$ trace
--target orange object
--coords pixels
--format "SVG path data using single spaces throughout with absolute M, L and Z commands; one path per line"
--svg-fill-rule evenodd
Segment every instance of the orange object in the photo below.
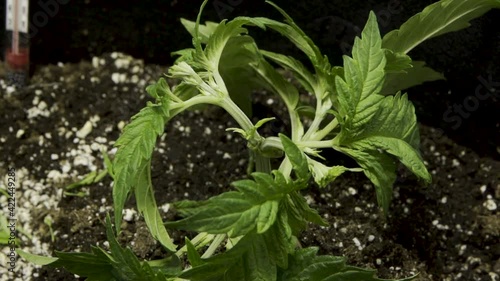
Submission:
M 29 66 L 29 49 L 27 48 L 19 48 L 19 52 L 17 53 L 12 52 L 12 49 L 7 49 L 6 52 L 6 61 L 9 68 L 15 71 L 22 70 L 27 70 Z

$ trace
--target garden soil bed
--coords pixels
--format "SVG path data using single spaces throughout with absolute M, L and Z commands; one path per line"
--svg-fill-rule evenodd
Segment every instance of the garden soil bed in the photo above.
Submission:
M 116 52 L 86 62 L 45 66 L 37 69 L 29 87 L 18 89 L 8 87 L 0 79 L 0 173 L 4 189 L 8 167 L 15 167 L 18 186 L 16 194 L 16 215 L 21 249 L 35 254 L 52 255 L 54 251 L 89 251 L 91 245 L 106 247 L 103 220 L 107 212 L 112 213 L 112 183 L 109 175 L 97 184 L 70 190 L 65 188 L 89 172 L 104 170 L 102 150 L 114 155 L 113 144 L 124 125 L 147 101 L 145 87 L 159 78 L 166 68 L 147 64 Z M 400 169 L 389 217 L 384 218 L 377 207 L 374 188 L 362 174 L 346 174 L 326 188 L 311 187 L 304 195 L 329 223 L 329 227 L 311 226 L 300 238 L 304 246 L 318 245 L 321 253 L 346 256 L 350 264 L 377 269 L 382 278 L 396 278 L 418 273 L 420 280 L 500 280 L 500 213 L 497 208 L 500 198 L 500 162 L 480 156 L 470 149 L 456 144 L 437 129 L 421 125 L 422 154 L 433 177 L 432 185 L 425 187 L 404 169 Z M 217 108 L 207 107 L 188 112 L 176 117 L 166 128 L 166 134 L 158 144 L 154 154 L 152 175 L 158 203 L 164 220 L 173 219 L 176 213 L 167 204 L 180 199 L 200 200 L 227 190 L 230 182 L 246 176 L 247 155 L 244 140 L 224 128 L 236 126 L 229 116 Z M 120 239 L 123 244 L 130 246 L 139 257 L 147 259 L 160 258 L 165 252 L 149 235 L 142 219 L 136 214 L 133 199 L 127 204 Z M 35 267 L 19 259 L 16 266 L 16 278 L 8 275 L 6 255 L 1 254 L 0 280 L 83 280 L 61 269 Z M 255 119 L 277 115 L 285 119 L 282 104 L 272 96 L 259 92 L 254 107 Z M 286 131 L 287 121 L 277 121 L 264 128 L 264 132 Z M 331 162 L 352 162 L 332 152 L 326 152 Z M 1 194 L 0 204 L 6 213 L 6 197 Z M 180 242 L 185 233 L 175 232 L 172 236 Z

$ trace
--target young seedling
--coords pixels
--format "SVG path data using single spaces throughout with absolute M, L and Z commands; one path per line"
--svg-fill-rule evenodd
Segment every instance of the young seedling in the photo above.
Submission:
M 201 10 L 196 22 L 181 21 L 193 37 L 193 48 L 177 51 L 178 59 L 168 72 L 169 77 L 179 79 L 180 83 L 172 90 L 164 78 L 145 89 L 154 100 L 133 117 L 116 143 L 118 149 L 112 164 L 106 165 L 114 179 L 113 193 L 116 231 L 120 231 L 123 207 L 131 192 L 135 195 L 138 209 L 143 216 L 153 236 L 172 254 L 159 261 L 139 261 L 129 249 L 122 248 L 115 239 L 109 216 L 106 223 L 111 252 L 96 247 L 89 253 L 56 253 L 57 258 L 42 258 L 19 252 L 22 256 L 34 262 L 64 267 L 74 273 L 92 280 L 325 280 L 379 280 L 372 270 L 348 266 L 342 257 L 317 255 L 318 247 L 301 248 L 297 238 L 309 223 L 328 225 L 300 194 L 309 188 L 311 180 L 321 187 L 328 185 L 344 172 L 363 172 L 375 186 L 377 200 L 384 213 L 388 213 L 396 174 L 397 159 L 426 184 L 432 180 L 419 153 L 419 134 L 413 106 L 401 90 L 436 78 L 436 73 L 421 62 L 412 62 L 407 53 L 422 42 L 430 38 L 467 27 L 470 20 L 483 14 L 491 8 L 500 8 L 500 0 L 443 0 L 429 6 L 403 24 L 400 28 L 381 37 L 375 14 L 371 12 L 360 37 L 355 39 L 351 56 L 343 56 L 343 66 L 333 66 L 312 41 L 283 10 L 271 3 L 285 18 L 285 22 L 264 18 L 238 17 L 230 21 L 200 24 Z M 163 223 L 157 208 L 151 180 L 151 156 L 158 137 L 164 133 L 164 126 L 178 114 L 194 106 L 203 104 L 214 105 L 226 110 L 238 124 L 240 128 L 229 128 L 246 140 L 255 162 L 255 169 L 249 178 L 230 183 L 234 189 L 201 202 L 187 201 L 174 202 L 174 207 L 184 219 Z M 264 88 L 280 97 L 288 110 L 292 134 L 263 137 L 258 130 L 269 118 L 253 124 L 248 116 L 251 106 L 249 96 L 252 90 Z M 252 37 L 248 35 L 246 26 L 273 30 L 290 39 L 309 59 L 312 65 L 311 70 L 292 57 L 259 49 Z M 327 166 L 320 151 L 329 148 L 345 154 L 356 160 L 357 167 Z M 312 95 L 315 105 L 301 104 L 298 89 L 278 72 L 270 63 L 274 63 L 294 74 L 303 89 Z M 167 233 L 167 227 L 200 233 L 179 250 Z M 310 123 L 305 124 L 304 107 L 312 107 L 314 115 Z M 279 167 L 271 167 L 270 157 L 282 158 Z M 188 256 L 189 266 L 183 268 L 180 260 Z

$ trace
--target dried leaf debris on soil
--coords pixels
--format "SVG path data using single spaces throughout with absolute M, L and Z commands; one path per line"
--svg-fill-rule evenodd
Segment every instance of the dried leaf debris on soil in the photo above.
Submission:
M 4 80 L 0 80 L 0 174 L 4 188 L 7 167 L 16 167 L 18 180 L 16 217 L 17 226 L 27 234 L 19 234 L 20 248 L 33 254 L 52 255 L 53 251 L 88 251 L 91 245 L 107 246 L 103 221 L 106 213 L 112 211 L 112 183 L 108 176 L 98 184 L 70 191 L 74 193 L 85 192 L 85 197 L 65 195 L 64 188 L 89 172 L 103 169 L 103 151 L 113 155 L 113 144 L 124 125 L 146 102 L 145 87 L 160 77 L 166 68 L 154 65 L 146 65 L 141 61 L 120 53 L 112 53 L 76 64 L 58 64 L 39 68 L 28 87 L 19 90 L 6 86 Z M 372 185 L 358 173 L 347 174 L 325 189 L 311 188 L 304 196 L 330 222 L 330 227 L 311 226 L 301 237 L 302 245 L 318 245 L 323 253 L 347 256 L 351 264 L 377 268 L 381 277 L 396 278 L 419 272 L 419 280 L 500 280 L 500 213 L 497 208 L 500 198 L 500 162 L 487 158 L 480 158 L 470 149 L 457 145 L 441 134 L 441 130 L 421 125 L 422 154 L 433 176 L 433 184 L 425 188 L 402 168 L 395 186 L 395 195 L 390 216 L 384 220 L 377 208 Z M 236 124 L 220 110 L 208 107 L 195 110 L 176 117 L 155 149 L 152 174 L 158 203 L 165 221 L 175 216 L 169 209 L 169 202 L 186 198 L 200 200 L 228 189 L 229 182 L 246 176 L 247 154 L 243 140 L 224 129 Z M 135 211 L 133 200 L 126 207 L 120 240 L 132 248 L 139 257 L 149 259 L 160 258 L 164 252 L 150 236 L 144 223 Z M 18 259 L 15 279 L 9 279 L 6 256 L 7 248 L 3 246 L 0 258 L 0 280 L 80 280 L 76 276 L 59 269 L 36 267 Z M 254 107 L 255 117 L 284 116 L 280 101 L 264 93 L 258 93 Z M 286 130 L 286 121 L 278 121 L 263 129 L 269 131 Z M 53 221 L 54 242 L 51 238 L 50 227 L 43 221 L 47 216 Z M 0 203 L 5 213 L 6 197 L 1 194 Z M 184 233 L 173 233 L 177 241 L 183 241 Z M 331 159 L 347 160 L 333 153 Z

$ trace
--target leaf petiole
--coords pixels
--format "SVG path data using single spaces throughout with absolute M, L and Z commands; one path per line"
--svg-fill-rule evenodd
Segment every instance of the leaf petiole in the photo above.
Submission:
M 208 244 L 213 241 L 216 236 L 216 235 L 205 233 L 207 232 L 203 232 L 198 234 L 191 240 L 191 242 L 196 248 L 200 248 Z M 176 256 L 180 257 L 187 252 L 187 247 L 185 244 L 183 247 L 178 250 L 175 254 L 176 254 Z
M 200 257 L 205 259 L 211 257 L 215 252 L 220 245 L 225 239 L 226 238 L 226 234 L 218 234 L 218 236 L 217 234 L 209 247 L 206 251 L 206 252 Z
M 335 118 L 327 124 L 324 128 L 319 130 L 315 133 L 314 133 L 310 139 L 311 140 L 317 141 L 321 140 L 325 137 L 339 125 L 338 119 L 336 118 Z

